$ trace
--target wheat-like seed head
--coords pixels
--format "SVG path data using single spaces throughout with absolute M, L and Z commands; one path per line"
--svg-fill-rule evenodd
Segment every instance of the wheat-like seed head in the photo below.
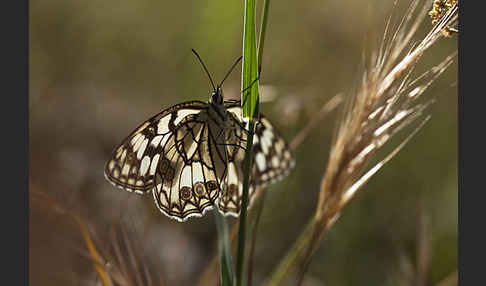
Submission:
M 317 208 L 314 216 L 274 271 L 265 285 L 278 285 L 296 263 L 300 262 L 300 270 L 298 276 L 298 286 L 302 282 L 307 267 L 323 236 L 338 218 L 342 210 L 364 184 L 385 164 L 398 153 L 411 138 L 427 121 L 430 117 L 425 111 L 434 99 L 423 98 L 424 92 L 439 75 L 452 63 L 455 53 L 421 75 L 412 79 L 412 69 L 425 51 L 445 35 L 441 31 L 446 27 L 456 26 L 458 19 L 458 7 L 457 2 L 444 14 L 422 41 L 417 44 L 410 42 L 431 6 L 429 1 L 420 12 L 416 10 L 420 0 L 413 0 L 409 8 L 393 33 L 389 32 L 391 16 L 387 22 L 381 46 L 368 62 L 371 66 L 364 71 L 361 83 L 356 93 L 348 103 L 332 144 L 328 164 L 321 183 Z M 390 141 L 394 135 L 413 123 L 417 126 L 387 155 L 373 166 L 369 166 L 377 151 Z M 408 46 L 410 51 L 404 53 Z
M 393 34 L 389 34 L 390 18 L 387 23 L 381 46 L 370 62 L 370 67 L 364 72 L 361 83 L 356 94 L 348 105 L 332 146 L 326 173 L 321 184 L 321 188 L 316 216 L 322 228 L 328 228 L 337 218 L 341 210 L 364 184 L 387 162 L 393 157 L 424 124 L 431 117 L 426 114 L 427 107 L 434 102 L 433 98 L 426 99 L 422 98 L 423 93 L 439 75 L 443 73 L 452 62 L 456 54 L 452 54 L 437 65 L 416 78 L 412 78 L 411 74 L 416 63 L 428 48 L 444 35 L 441 31 L 448 27 L 456 25 L 458 16 L 458 6 L 457 1 L 444 13 L 430 32 L 416 45 L 411 44 L 411 40 L 425 16 L 429 6 L 425 5 L 421 12 L 415 14 L 419 1 L 412 2 L 408 10 Z M 370 162 L 377 150 L 387 143 L 391 138 L 405 127 L 414 123 L 418 125 L 390 154 L 369 169 Z M 410 50 L 403 55 L 406 47 L 411 45 Z

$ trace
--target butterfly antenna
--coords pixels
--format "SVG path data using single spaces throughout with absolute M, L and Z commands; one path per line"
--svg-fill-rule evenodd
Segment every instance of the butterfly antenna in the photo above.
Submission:
M 198 53 L 193 49 L 191 49 L 192 51 L 198 59 L 203 67 L 208 76 L 214 91 L 216 91 L 216 89 L 214 83 L 210 74 L 204 63 Z
M 229 70 L 226 75 L 218 86 L 221 87 L 223 83 L 226 79 L 231 73 L 242 58 L 242 56 L 240 56 L 235 62 L 231 68 Z

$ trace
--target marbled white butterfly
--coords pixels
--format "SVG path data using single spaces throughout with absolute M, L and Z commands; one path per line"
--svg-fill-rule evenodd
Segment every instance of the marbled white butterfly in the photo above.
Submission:
M 104 172 L 106 179 L 115 186 L 135 193 L 144 194 L 152 191 L 158 209 L 171 218 L 182 221 L 194 216 L 201 216 L 215 204 L 224 215 L 239 216 L 242 193 L 243 177 L 243 163 L 248 133 L 243 120 L 240 101 L 224 100 L 221 86 L 224 80 L 215 88 L 209 73 L 197 53 L 193 50 L 207 73 L 213 87 L 213 91 L 208 102 L 196 101 L 183 102 L 168 108 L 141 124 L 115 149 L 111 158 L 106 164 Z M 259 188 L 283 178 L 294 165 L 293 157 L 286 143 L 267 119 L 262 116 L 256 126 L 253 143 L 253 162 L 249 193 L 249 205 L 255 196 L 255 191 Z M 236 65 L 238 60 L 226 75 L 225 79 Z

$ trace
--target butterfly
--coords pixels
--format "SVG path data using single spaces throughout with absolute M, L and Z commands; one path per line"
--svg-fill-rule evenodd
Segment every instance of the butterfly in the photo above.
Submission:
M 156 204 L 159 210 L 170 218 L 182 222 L 191 217 L 200 217 L 215 206 L 223 214 L 237 217 L 240 211 L 243 187 L 243 164 L 249 134 L 242 113 L 241 102 L 234 100 L 224 100 L 221 85 L 239 60 L 233 66 L 220 84 L 215 87 L 207 69 L 197 53 L 193 50 L 210 78 L 213 90 L 208 102 L 198 101 L 190 101 L 177 104 L 162 111 L 141 124 L 115 149 L 104 170 L 105 178 L 115 186 L 131 192 L 142 194 L 152 192 Z M 269 121 L 262 114 L 256 125 L 253 140 L 253 163 L 251 170 L 249 193 L 249 206 L 255 197 L 257 189 L 284 178 L 295 164 L 288 145 Z

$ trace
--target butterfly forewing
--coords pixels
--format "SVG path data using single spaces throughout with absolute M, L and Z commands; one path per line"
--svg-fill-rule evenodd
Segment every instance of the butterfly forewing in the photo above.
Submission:
M 169 108 L 156 115 L 143 123 L 132 132 L 114 151 L 111 158 L 107 163 L 105 167 L 105 177 L 114 185 L 120 188 L 142 194 L 148 192 L 153 188 L 155 171 L 158 164 L 158 158 L 163 147 L 172 135 L 171 129 L 174 129 L 178 117 L 184 117 L 189 114 L 197 113 L 208 105 L 204 102 L 195 101 L 178 104 Z

